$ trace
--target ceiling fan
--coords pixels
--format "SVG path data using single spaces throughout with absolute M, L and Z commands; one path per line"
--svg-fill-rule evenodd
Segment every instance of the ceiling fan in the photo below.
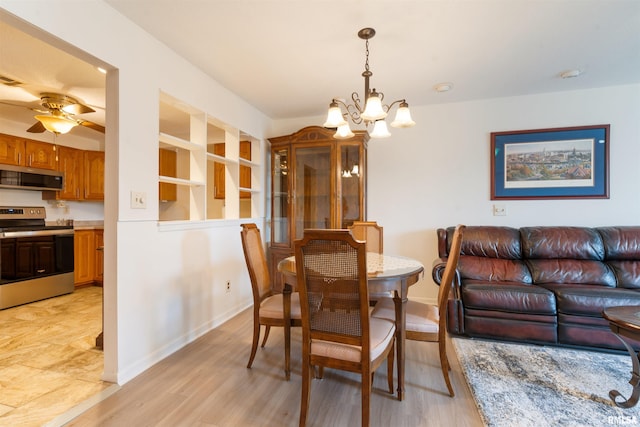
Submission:
M 40 94 L 40 105 L 46 110 L 26 106 L 28 109 L 40 113 L 34 117 L 38 121 L 26 131 L 32 133 L 41 133 L 47 130 L 55 134 L 65 134 L 78 125 L 87 127 L 102 133 L 105 133 L 105 127 L 99 124 L 81 118 L 75 117 L 78 115 L 95 112 L 94 109 L 80 102 L 76 99 L 70 96 L 51 92 L 45 92 Z M 18 106 L 17 105 L 4 102 L 1 103 Z
M 26 131 L 33 133 L 40 133 L 48 130 L 57 134 L 66 133 L 79 124 L 103 133 L 105 132 L 104 126 L 98 124 L 84 119 L 74 117 L 74 116 L 87 113 L 96 112 L 93 108 L 83 104 L 70 96 L 54 93 L 45 92 L 40 95 L 41 99 L 41 105 L 48 110 L 45 111 L 34 109 L 33 110 L 44 114 L 34 116 L 38 121 Z

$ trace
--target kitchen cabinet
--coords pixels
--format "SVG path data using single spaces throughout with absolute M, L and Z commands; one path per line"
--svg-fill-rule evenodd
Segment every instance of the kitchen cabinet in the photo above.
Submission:
M 76 200 L 99 201 L 104 200 L 104 152 L 100 151 L 95 151 L 81 150 L 63 146 L 58 146 L 58 154 L 57 171 L 64 173 L 63 188 L 61 191 L 42 191 L 42 200 L 64 200 L 71 201 Z
M 355 136 L 348 139 L 333 139 L 335 131 L 316 126 L 309 126 L 293 134 L 269 139 L 271 146 L 271 217 L 269 241 L 269 261 L 273 285 L 276 290 L 282 290 L 281 276 L 277 274 L 277 265 L 279 261 L 293 254 L 293 241 L 302 238 L 305 228 L 346 228 L 354 222 L 366 220 L 366 151 L 369 134 L 365 131 L 355 131 Z
M 251 167 L 240 164 L 239 169 L 239 180 L 241 188 L 251 188 Z M 251 141 L 240 141 L 240 146 L 239 155 L 240 159 L 251 161 Z M 243 199 L 251 198 L 251 193 L 247 191 L 240 191 L 240 198 Z
M 93 283 L 95 276 L 95 265 L 96 259 L 95 255 L 96 243 L 95 234 L 94 230 L 76 230 L 74 233 L 74 280 L 75 286 L 79 286 Z
M 57 146 L 53 144 L 26 139 L 25 142 L 25 148 L 26 162 L 25 166 L 42 169 L 56 170 L 57 164 L 56 150 Z
M 219 162 L 214 162 L 214 179 L 215 183 L 214 192 L 214 198 L 219 199 L 225 199 L 225 188 L 226 182 L 225 178 L 226 168 L 226 164 Z M 240 175 L 239 186 L 242 188 L 251 188 L 251 167 L 243 165 L 239 166 Z M 251 159 L 251 141 L 240 141 L 239 158 L 250 161 Z M 225 157 L 225 143 L 215 143 L 213 149 L 213 154 L 223 157 Z M 247 191 L 240 191 L 240 198 L 251 198 L 251 193 Z
M 95 269 L 94 282 L 102 287 L 103 280 L 104 264 L 104 254 L 103 250 L 104 246 L 103 229 L 95 229 L 95 251 L 94 249 L 95 256 Z
M 57 200 L 81 200 L 84 193 L 84 151 L 64 146 L 58 147 L 58 170 L 64 174 L 63 183 L 63 189 L 58 192 L 52 192 Z
M 0 163 L 18 166 L 23 166 L 42 169 L 55 170 L 57 165 L 56 150 L 56 145 L 4 134 L 0 134 Z
M 159 148 L 159 175 L 162 176 L 176 178 L 177 176 L 177 154 L 174 150 Z M 159 185 L 159 201 L 177 201 L 177 185 L 172 183 L 160 182 Z
M 17 166 L 23 165 L 25 157 L 25 145 L 23 139 L 10 135 L 0 134 L 0 163 Z
M 105 154 L 101 151 L 84 151 L 84 200 L 104 200 L 104 174 Z

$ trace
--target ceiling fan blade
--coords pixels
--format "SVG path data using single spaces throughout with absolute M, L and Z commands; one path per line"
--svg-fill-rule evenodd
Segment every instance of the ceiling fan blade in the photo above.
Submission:
M 34 133 L 40 133 L 45 132 L 46 129 L 45 128 L 43 124 L 39 121 L 38 120 L 35 124 L 28 129 L 27 128 L 27 132 Z
M 78 103 L 74 104 L 68 105 L 62 108 L 63 111 L 70 114 L 75 115 L 83 114 L 88 113 L 95 112 L 95 110 L 90 107 L 83 104 Z
M 81 125 L 97 131 L 103 133 L 105 133 L 105 127 L 96 123 L 84 120 L 78 120 L 79 125 Z

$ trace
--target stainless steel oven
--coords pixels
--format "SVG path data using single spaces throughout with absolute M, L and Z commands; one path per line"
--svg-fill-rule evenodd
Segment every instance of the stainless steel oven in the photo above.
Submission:
M 74 231 L 72 225 L 47 225 L 45 221 L 46 216 L 45 207 L 0 207 L 0 309 L 11 307 L 73 292 L 74 288 Z

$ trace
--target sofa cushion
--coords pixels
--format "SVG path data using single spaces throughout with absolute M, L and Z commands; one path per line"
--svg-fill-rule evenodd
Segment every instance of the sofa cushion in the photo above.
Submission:
M 461 277 L 475 280 L 490 281 L 513 282 L 519 282 L 525 284 L 532 284 L 532 279 L 527 267 L 522 261 L 516 260 L 462 255 L 459 259 L 458 267 Z
M 462 288 L 462 300 L 465 306 L 470 309 L 476 309 L 502 311 L 506 312 L 536 314 L 545 315 L 556 313 L 556 305 L 555 298 L 552 292 L 542 287 L 532 286 L 513 283 L 505 284 L 501 284 L 471 281 L 467 280 Z
M 601 236 L 595 229 L 580 227 L 524 227 L 520 229 L 522 241 L 522 253 L 524 258 L 541 259 L 565 259 L 588 260 L 604 260 L 605 252 L 603 242 Z
M 605 251 L 606 260 L 640 260 L 640 227 L 632 226 L 622 226 L 620 227 L 601 227 L 597 229 L 602 238 Z
M 534 284 L 539 284 L 552 283 L 573 284 L 593 285 L 611 287 L 616 287 L 616 278 L 612 270 L 604 263 L 600 261 L 573 259 L 530 259 L 526 261 Z
M 630 261 L 608 261 L 607 264 L 615 274 L 618 287 L 623 288 L 640 289 L 640 261 Z
M 510 227 L 484 226 L 466 226 L 464 236 L 461 248 L 461 254 L 465 255 L 482 257 L 506 259 L 522 259 L 520 240 L 520 235 L 518 230 Z M 453 233 L 453 228 L 447 233 L 448 245 L 450 249 L 450 243 Z
M 587 316 L 601 317 L 603 309 L 606 307 L 628 305 L 636 305 L 640 306 L 640 291 L 631 290 L 616 288 L 609 288 L 575 285 L 544 285 L 544 287 L 554 292 L 556 297 L 558 313 Z

